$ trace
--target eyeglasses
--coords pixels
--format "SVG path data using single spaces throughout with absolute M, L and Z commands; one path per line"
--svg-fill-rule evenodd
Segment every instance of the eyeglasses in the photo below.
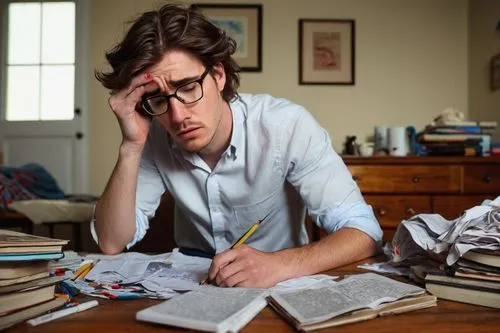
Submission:
M 153 116 L 157 116 L 168 112 L 170 108 L 170 98 L 174 97 L 182 103 L 185 104 L 191 104 L 200 100 L 203 96 L 203 81 L 209 72 L 209 68 L 206 68 L 202 75 L 197 79 L 186 83 L 176 88 L 173 94 L 168 95 L 162 94 L 147 95 L 143 96 L 141 103 L 142 108 L 149 114 Z

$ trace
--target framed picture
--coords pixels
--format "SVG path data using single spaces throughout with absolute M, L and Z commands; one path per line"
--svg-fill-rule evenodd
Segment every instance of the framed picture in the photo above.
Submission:
M 492 91 L 494 91 L 500 89 L 500 54 L 497 54 L 491 58 L 490 65 L 490 86 Z
M 322 19 L 299 19 L 299 85 L 355 85 L 355 20 Z
M 244 4 L 209 4 L 204 3 L 200 4 L 195 4 L 212 22 L 223 30 L 237 42 L 237 49 L 233 56 L 243 72 L 262 72 L 262 5 Z

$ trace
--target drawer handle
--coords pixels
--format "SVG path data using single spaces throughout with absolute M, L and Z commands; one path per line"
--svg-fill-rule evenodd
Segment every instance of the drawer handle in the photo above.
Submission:
M 378 208 L 378 214 L 381 216 L 385 216 L 387 213 L 384 209 L 380 208 L 379 210 Z
M 420 181 L 420 177 L 416 176 L 412 177 L 412 182 L 415 183 L 419 183 Z
M 352 179 L 355 181 L 359 181 L 360 180 L 359 176 L 353 175 L 352 174 Z
M 413 208 L 409 207 L 410 208 L 407 208 L 406 212 L 411 215 L 413 215 L 411 216 L 415 215 L 416 212 L 415 211 Z
M 486 176 L 482 178 L 483 182 L 487 183 L 491 182 L 492 178 L 491 176 Z

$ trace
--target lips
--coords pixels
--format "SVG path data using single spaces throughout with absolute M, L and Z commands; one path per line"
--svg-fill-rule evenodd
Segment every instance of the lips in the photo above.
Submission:
M 181 139 L 182 140 L 187 140 L 192 139 L 197 136 L 197 133 L 200 128 L 201 127 L 193 127 L 195 128 L 190 128 L 182 130 L 177 132 L 177 137 Z

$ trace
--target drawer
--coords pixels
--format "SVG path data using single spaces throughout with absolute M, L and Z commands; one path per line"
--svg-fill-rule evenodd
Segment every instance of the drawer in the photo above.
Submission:
M 464 193 L 494 193 L 498 194 L 500 191 L 500 164 L 492 164 L 490 165 L 468 165 L 464 167 Z
M 418 213 L 431 213 L 431 198 L 428 196 L 401 196 L 379 195 L 365 195 L 364 197 L 367 203 L 371 205 L 384 233 L 383 241 L 391 241 L 398 226 L 402 220 L 407 219 Z M 326 236 L 328 234 L 322 229 L 318 228 L 310 218 L 306 218 L 306 227 L 311 241 L 318 240 Z
M 456 218 L 462 215 L 464 211 L 473 207 L 479 205 L 486 199 L 494 199 L 496 196 L 493 195 L 489 197 L 485 195 L 467 195 L 461 196 L 452 195 L 448 196 L 435 196 L 433 199 L 433 212 L 442 215 L 445 219 L 451 220 Z
M 445 165 L 441 166 L 425 165 L 411 165 L 407 166 L 399 165 L 350 165 L 348 167 L 354 179 L 357 183 L 363 193 L 460 193 L 461 187 L 461 166 L 455 165 Z
M 371 205 L 377 218 L 379 221 L 382 228 L 397 228 L 401 221 L 420 213 L 431 213 L 431 196 L 395 196 L 373 195 L 364 196 L 367 203 Z

